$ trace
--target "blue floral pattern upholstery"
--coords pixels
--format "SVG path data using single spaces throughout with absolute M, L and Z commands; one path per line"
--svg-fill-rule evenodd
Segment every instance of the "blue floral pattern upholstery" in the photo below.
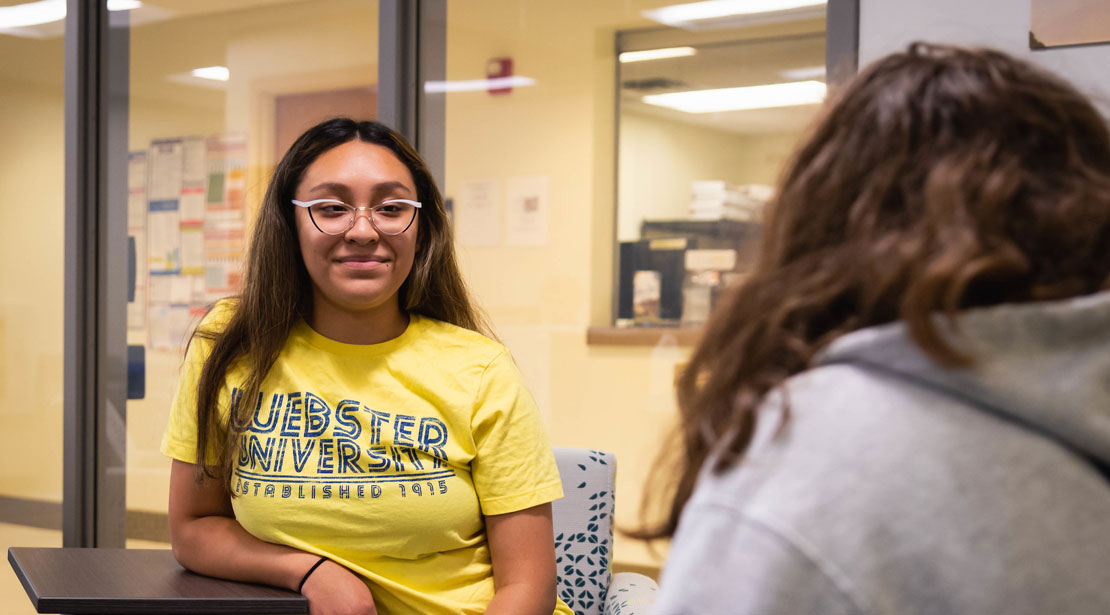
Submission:
M 615 456 L 609 453 L 585 449 L 555 447 L 554 451 L 563 485 L 564 497 L 552 503 L 559 595 L 577 615 L 601 615 L 608 612 L 630 615 L 648 612 L 643 608 L 632 610 L 622 591 L 621 599 L 607 605 L 606 597 L 612 580 L 611 561 L 613 538 L 614 485 L 616 466 Z M 626 577 L 636 585 L 654 588 L 654 581 L 641 575 L 623 573 L 617 577 Z

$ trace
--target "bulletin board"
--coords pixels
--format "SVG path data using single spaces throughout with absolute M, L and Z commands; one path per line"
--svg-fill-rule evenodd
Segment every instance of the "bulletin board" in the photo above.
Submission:
M 214 300 L 236 293 L 240 289 L 245 241 L 245 195 L 247 138 L 240 134 L 188 136 L 152 140 L 148 149 L 129 153 L 128 235 L 134 247 L 135 285 L 128 304 L 128 331 L 145 334 L 147 346 L 155 350 L 177 350 L 184 346 L 191 327 Z

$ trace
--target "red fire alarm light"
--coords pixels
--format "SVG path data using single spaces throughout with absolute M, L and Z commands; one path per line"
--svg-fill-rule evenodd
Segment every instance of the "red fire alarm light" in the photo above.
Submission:
M 493 81 L 488 89 L 489 94 L 494 95 L 503 95 L 512 92 L 512 87 L 509 83 L 509 78 L 513 76 L 513 61 L 511 57 L 499 57 L 488 60 L 486 66 L 486 76 L 488 80 Z

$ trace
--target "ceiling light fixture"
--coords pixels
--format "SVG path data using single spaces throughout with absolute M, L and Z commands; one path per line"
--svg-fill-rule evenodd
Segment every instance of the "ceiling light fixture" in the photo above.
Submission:
M 663 24 L 690 29 L 699 29 L 711 27 L 730 27 L 822 16 L 828 0 L 708 0 L 706 1 L 672 5 L 641 12 L 643 16 Z
M 10 6 L 0 7 L 0 30 L 39 25 L 62 20 L 66 17 L 66 0 L 38 0 L 38 1 Z M 131 10 L 141 7 L 142 3 L 137 0 L 108 0 L 106 8 L 110 11 L 118 11 Z
M 194 69 L 190 73 L 191 75 L 198 78 L 225 82 L 229 80 L 230 74 L 229 68 L 225 66 L 210 66 Z
M 109 12 L 132 10 L 142 7 L 142 2 L 138 0 L 108 0 L 107 4 L 107 8 Z
M 692 47 L 684 46 L 682 47 L 675 47 L 622 52 L 618 57 L 620 63 L 627 63 L 681 57 L 691 56 L 696 54 L 696 49 Z
M 731 88 L 689 91 L 643 96 L 643 102 L 689 113 L 703 113 L 781 107 L 821 103 L 826 97 L 826 85 L 818 81 L 803 81 L 798 82 Z
M 486 79 L 443 81 L 425 81 L 424 89 L 426 93 L 435 93 L 469 91 L 482 91 L 536 85 L 536 80 L 528 77 L 520 76 L 505 77 Z

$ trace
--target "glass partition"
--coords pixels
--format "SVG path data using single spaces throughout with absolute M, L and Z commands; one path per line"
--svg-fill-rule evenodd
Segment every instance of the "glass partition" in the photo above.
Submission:
M 159 453 L 159 446 L 188 334 L 214 300 L 237 292 L 248 230 L 275 163 L 302 130 L 336 114 L 374 120 L 376 108 L 378 5 L 368 0 L 238 0 L 234 2 L 197 2 L 190 0 L 156 0 L 132 12 L 130 30 L 130 94 L 128 102 L 128 235 L 135 258 L 135 283 L 127 305 L 127 338 L 133 375 L 127 408 L 127 546 L 169 546 L 165 520 L 170 462 Z
M 763 212 L 786 158 L 825 97 L 825 20 L 787 12 L 773 19 L 766 16 L 748 26 L 691 30 L 674 27 L 625 32 L 618 37 L 619 128 L 618 167 L 618 272 L 615 323 L 619 326 L 701 326 L 724 289 L 737 282 L 752 263 L 757 246 Z
M 4 219 L 0 231 L 0 359 L 0 540 L 6 546 L 61 546 L 63 411 L 63 325 L 65 193 L 64 158 L 64 13 L 17 21 L 12 6 L 0 6 L 0 83 L 0 126 L 5 152 L 0 168 L 0 194 L 5 194 Z M 0 576 L 0 612 L 18 614 L 35 613 L 16 577 L 10 571 Z

